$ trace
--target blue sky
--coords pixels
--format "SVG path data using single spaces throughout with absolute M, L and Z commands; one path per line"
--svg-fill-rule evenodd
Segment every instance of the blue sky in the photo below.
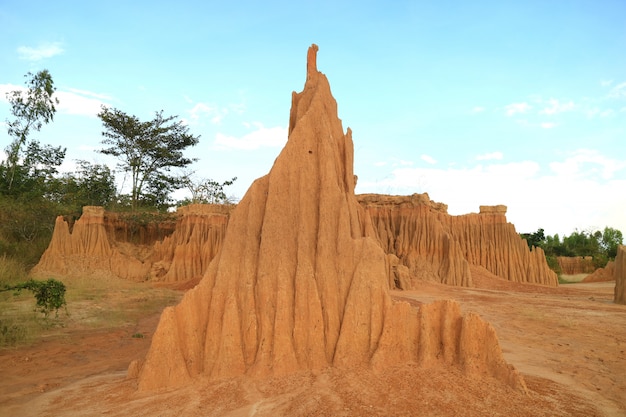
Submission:
M 448 203 L 450 214 L 477 212 L 480 205 L 507 204 L 507 217 L 521 233 L 541 228 L 550 234 L 609 227 L 626 230 L 626 1 L 371 1 L 157 2 L 153 1 L 55 2 L 3 0 L 0 4 L 0 123 L 11 115 L 3 93 L 24 86 L 24 74 L 46 68 L 52 73 L 61 103 L 54 121 L 33 138 L 68 148 L 65 169 L 71 169 L 75 159 L 116 164 L 99 153 L 102 125 L 95 115 L 103 103 L 147 120 L 157 111 L 182 117 L 201 140 L 187 155 L 200 158 L 194 168 L 198 178 L 238 179 L 228 192 L 241 198 L 253 180 L 267 173 L 286 140 L 291 94 L 304 86 L 307 48 L 312 43 L 319 44 L 318 69 L 328 76 L 344 127 L 353 128 L 358 193 L 406 194 L 428 192 L 432 200 Z M 0 132 L 0 149 L 10 141 L 4 128 Z

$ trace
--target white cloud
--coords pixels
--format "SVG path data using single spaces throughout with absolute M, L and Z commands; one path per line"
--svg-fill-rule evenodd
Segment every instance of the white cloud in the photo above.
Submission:
M 430 156 L 425 154 L 424 154 L 420 156 L 420 159 L 428 163 L 429 164 L 433 165 L 437 163 L 437 160 Z
M 215 117 L 218 110 L 215 106 L 206 103 L 198 102 L 188 111 L 190 115 L 190 119 L 195 121 L 199 120 L 203 116 Z
M 217 133 L 214 144 L 221 148 L 231 148 L 243 150 L 254 150 L 263 147 L 283 147 L 287 141 L 288 132 L 286 127 L 278 127 L 266 128 L 260 123 L 253 123 L 254 130 L 240 137 L 229 136 L 221 133 Z
M 35 47 L 21 46 L 17 48 L 17 51 L 20 59 L 31 61 L 38 61 L 43 59 L 52 57 L 60 54 L 64 52 L 64 50 L 61 45 L 61 44 L 57 42 L 51 43 L 43 43 Z
M 625 161 L 618 161 L 591 150 L 580 150 L 560 160 L 552 162 L 549 169 L 542 169 L 537 162 L 529 161 L 483 164 L 462 168 L 411 167 L 393 169 L 385 180 L 369 181 L 361 176 L 357 188 L 358 193 L 377 192 L 389 194 L 409 194 L 417 192 L 428 192 L 432 200 L 448 204 L 450 214 L 457 215 L 478 211 L 479 206 L 501 204 L 508 206 L 507 220 L 515 225 L 517 232 L 532 232 L 541 227 L 548 233 L 570 234 L 576 228 L 583 230 L 590 227 L 602 228 L 607 225 L 626 232 L 626 194 L 618 191 L 626 189 Z
M 199 124 L 203 118 L 208 118 L 211 124 L 219 125 L 222 121 L 229 113 L 229 109 L 227 108 L 220 107 L 214 104 L 202 102 L 195 103 L 187 97 L 184 98 L 189 104 L 194 104 L 192 108 L 188 111 L 189 115 L 189 119 L 185 120 L 187 124 Z M 235 112 L 240 114 L 240 109 L 236 106 L 231 106 Z
M 504 106 L 507 116 L 511 116 L 517 113 L 525 113 L 532 108 L 532 106 L 525 102 L 520 102 L 522 103 L 514 103 Z
M 623 82 L 613 87 L 609 93 L 609 97 L 614 98 L 626 98 L 626 82 Z
M 603 87 L 607 87 L 612 85 L 613 81 L 614 80 L 602 80 L 601 79 L 600 84 Z
M 485 111 L 486 109 L 486 108 L 481 106 L 477 106 L 472 109 L 472 113 L 480 113 Z
M 564 161 L 558 162 L 553 162 L 549 164 L 552 171 L 558 175 L 573 177 L 589 177 L 598 176 L 606 180 L 613 178 L 617 172 L 626 169 L 626 161 L 622 161 L 606 157 L 595 150 L 583 149 L 579 149 L 568 156 Z
M 73 89 L 69 89 L 69 91 L 56 91 L 55 96 L 59 101 L 58 110 L 64 113 L 76 115 L 82 115 L 94 117 L 101 111 L 101 107 L 108 105 L 108 101 L 113 100 L 110 96 L 103 94 L 96 93 L 83 90 Z
M 540 127 L 544 129 L 551 129 L 557 126 L 557 123 L 551 122 L 542 122 L 541 124 L 540 122 Z
M 53 96 L 59 100 L 57 111 L 68 114 L 92 116 L 95 117 L 100 110 L 102 105 L 107 105 L 107 102 L 112 100 L 111 96 L 104 94 L 96 93 L 84 90 L 71 88 L 67 90 L 57 90 Z M 28 91 L 25 87 L 8 84 L 0 84 L 0 101 L 6 101 L 6 93 L 18 90 L 24 92 Z
M 541 114 L 551 115 L 568 111 L 572 111 L 575 107 L 573 100 L 565 103 L 561 103 L 556 99 L 548 99 L 549 106 L 540 111 Z
M 503 158 L 503 153 L 499 151 L 495 151 L 497 152 L 488 153 L 479 155 L 477 155 L 475 159 L 478 160 L 502 160 Z

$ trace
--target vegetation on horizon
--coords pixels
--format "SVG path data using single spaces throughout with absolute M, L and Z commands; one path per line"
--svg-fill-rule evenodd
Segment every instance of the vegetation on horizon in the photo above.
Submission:
M 605 267 L 609 260 L 614 260 L 616 256 L 618 246 L 623 244 L 623 236 L 621 231 L 610 227 L 606 227 L 602 230 L 582 231 L 575 230 L 571 235 L 562 237 L 562 240 L 558 234 L 552 236 L 544 234 L 544 229 L 540 228 L 535 233 L 523 233 L 519 235 L 526 240 L 529 248 L 536 247 L 542 248 L 545 253 L 547 262 L 551 269 L 560 274 L 560 269 L 556 258 L 560 256 L 566 256 L 571 257 L 575 256 L 588 257 L 592 257 L 592 261 L 595 268 Z
M 11 119 L 5 120 L 10 143 L 5 149 L 7 158 L 0 162 L 0 254 L 18 259 L 27 271 L 36 264 L 50 241 L 56 217 L 62 215 L 77 218 L 81 215 L 82 207 L 90 205 L 103 206 L 109 210 L 128 213 L 129 222 L 136 218 L 140 221 L 155 217 L 145 215 L 148 211 L 155 214 L 166 213 L 171 206 L 187 204 L 191 201 L 204 202 L 227 202 L 223 187 L 233 184 L 234 179 L 221 183 L 208 179 L 193 184 L 189 173 L 177 173 L 173 170 L 187 168 L 195 159 L 186 158 L 182 152 L 198 143 L 198 137 L 188 133 L 188 127 L 174 116 L 165 117 L 160 110 L 151 121 L 142 121 L 117 109 L 102 108 L 99 116 L 103 124 L 103 148 L 98 152 L 118 158 L 118 171 L 103 164 L 96 164 L 83 160 L 75 161 L 75 172 L 60 173 L 59 168 L 65 159 L 66 148 L 43 144 L 32 136 L 54 120 L 58 101 L 54 96 L 56 89 L 49 70 L 41 70 L 35 74 L 28 72 L 24 88 L 6 93 L 6 97 L 11 107 Z M 126 191 L 117 188 L 116 174 L 129 174 L 132 178 L 130 190 Z M 190 198 L 175 202 L 172 196 L 174 191 L 187 188 L 198 192 Z

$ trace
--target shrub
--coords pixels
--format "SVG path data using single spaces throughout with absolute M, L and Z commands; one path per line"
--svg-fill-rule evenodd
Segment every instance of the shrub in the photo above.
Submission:
M 66 305 L 65 295 L 66 289 L 65 285 L 61 282 L 50 278 L 46 281 L 38 281 L 32 279 L 28 281 L 14 285 L 6 285 L 2 291 L 14 291 L 15 296 L 20 294 L 22 290 L 26 289 L 32 292 L 36 299 L 36 306 L 35 310 L 41 312 L 46 318 L 54 309 L 56 317 L 58 314 L 58 310 Z

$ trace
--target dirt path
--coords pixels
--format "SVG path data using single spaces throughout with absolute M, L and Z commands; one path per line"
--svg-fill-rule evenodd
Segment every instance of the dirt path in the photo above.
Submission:
M 78 330 L 25 349 L 0 350 L 0 416 L 117 416 L 136 415 L 159 416 L 269 416 L 273 415 L 366 416 L 454 415 L 475 416 L 626 416 L 626 307 L 612 304 L 612 283 L 574 284 L 555 289 L 514 284 L 484 277 L 477 280 L 485 289 L 468 289 L 429 284 L 410 292 L 393 292 L 393 297 L 413 302 L 427 302 L 435 299 L 452 298 L 460 301 L 463 311 L 477 311 L 496 328 L 506 359 L 520 370 L 525 377 L 530 393 L 525 396 L 490 379 L 479 380 L 466 378 L 454 369 L 422 369 L 412 364 L 377 373 L 366 369 L 347 371 L 330 369 L 265 380 L 242 378 L 200 383 L 180 390 L 155 394 L 137 393 L 134 380 L 127 380 L 125 371 L 130 361 L 145 354 L 158 319 L 154 314 L 139 321 L 138 325 L 104 330 Z M 146 337 L 132 338 L 138 331 Z

